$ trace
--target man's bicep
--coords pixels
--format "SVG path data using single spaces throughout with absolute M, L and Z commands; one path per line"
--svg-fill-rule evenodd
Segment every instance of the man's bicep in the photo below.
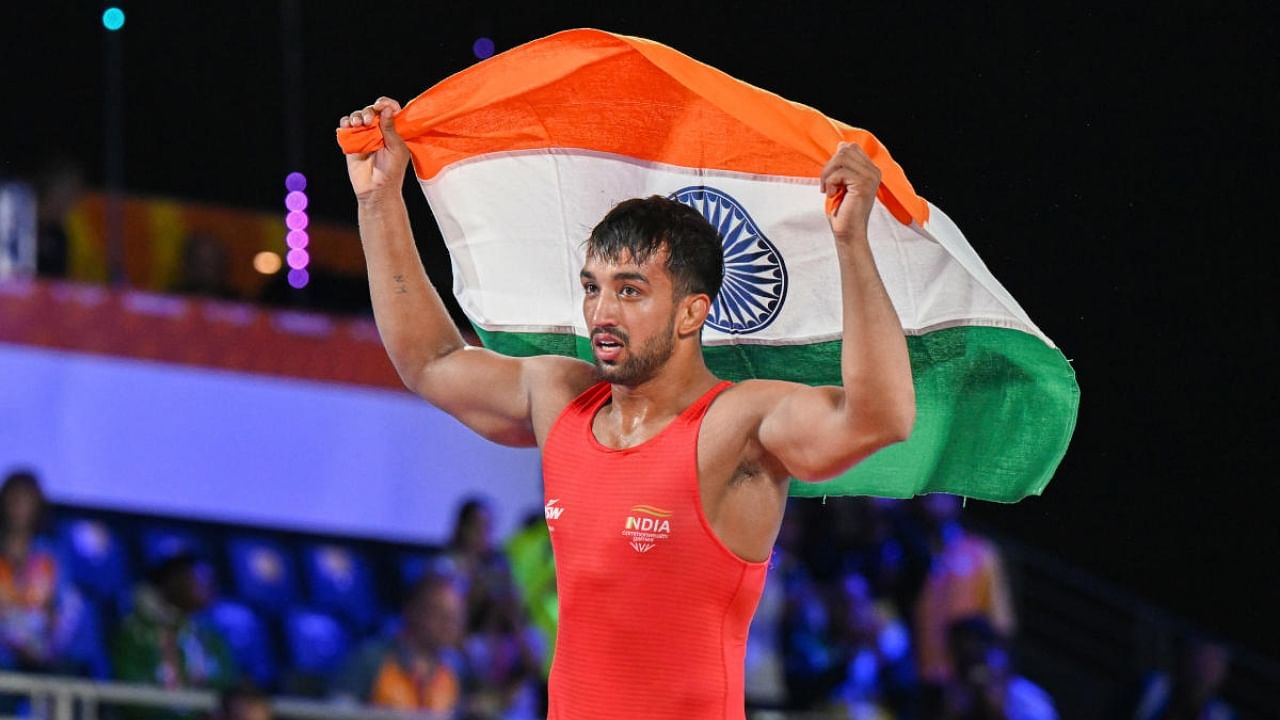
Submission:
M 525 379 L 524 359 L 505 356 L 483 348 L 465 347 L 427 364 L 412 389 L 423 398 L 471 429 L 492 441 L 507 445 L 522 446 L 532 445 L 529 397 Z
M 798 384 L 786 383 L 789 387 L 780 390 L 762 417 L 759 432 L 760 445 L 783 464 L 792 476 L 804 481 L 824 480 L 843 472 L 874 451 L 870 435 L 845 413 L 843 389 L 836 387 L 812 387 Z

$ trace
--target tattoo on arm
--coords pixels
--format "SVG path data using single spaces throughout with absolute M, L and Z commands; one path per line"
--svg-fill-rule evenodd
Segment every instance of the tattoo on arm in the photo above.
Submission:
M 407 294 L 408 292 L 405 282 L 405 275 L 399 274 L 393 278 L 397 286 L 395 290 L 395 294 Z

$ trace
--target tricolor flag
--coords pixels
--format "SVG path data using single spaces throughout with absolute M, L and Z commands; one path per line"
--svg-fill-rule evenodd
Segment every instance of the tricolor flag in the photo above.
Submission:
M 793 483 L 792 494 L 905 497 L 937 491 L 1008 503 L 1043 490 L 1065 452 L 1076 419 L 1079 391 L 1069 362 L 991 274 L 957 228 L 939 209 L 917 195 L 900 167 L 873 135 L 743 82 L 655 42 L 593 30 L 570 30 L 528 43 L 456 73 L 415 98 L 394 119 L 412 152 L 414 169 L 451 253 L 456 297 L 487 347 L 512 355 L 555 353 L 591 359 L 577 278 L 589 230 L 621 199 L 655 194 L 672 197 L 701 211 L 723 236 L 727 278 L 704 330 L 705 357 L 715 374 L 730 379 L 766 377 L 816 384 L 840 384 L 841 315 L 836 255 L 817 184 L 819 172 L 841 141 L 858 142 L 882 171 L 882 184 L 870 223 L 871 249 L 908 338 L 917 395 L 917 423 L 910 441 L 885 449 L 839 478 L 819 484 Z M 383 142 L 377 125 L 341 130 L 338 138 L 345 152 L 371 152 Z

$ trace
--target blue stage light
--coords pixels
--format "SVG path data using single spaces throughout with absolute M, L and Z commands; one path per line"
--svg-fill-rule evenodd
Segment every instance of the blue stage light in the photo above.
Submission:
M 125 14 L 123 10 L 117 7 L 110 7 L 103 12 L 102 19 L 103 26 L 110 31 L 118 31 L 125 25 Z

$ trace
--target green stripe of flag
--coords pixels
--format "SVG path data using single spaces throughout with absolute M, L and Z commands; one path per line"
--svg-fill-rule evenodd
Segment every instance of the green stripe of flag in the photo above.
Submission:
M 820 483 L 791 482 L 790 495 L 804 497 L 858 495 L 905 498 L 924 493 L 945 492 L 983 500 L 1011 502 L 1042 492 L 1065 452 L 1077 418 L 1079 391 L 1072 368 L 1061 352 L 1028 333 L 1003 328 L 963 326 L 907 337 L 917 398 L 917 422 L 909 441 L 882 450 L 842 476 Z M 738 381 L 754 377 L 788 380 L 815 385 L 840 385 L 839 365 L 840 341 L 803 345 L 736 345 L 703 348 L 708 365 L 718 377 Z M 586 339 L 567 334 L 497 333 L 475 328 L 487 348 L 509 355 L 561 354 L 591 361 L 590 347 Z

